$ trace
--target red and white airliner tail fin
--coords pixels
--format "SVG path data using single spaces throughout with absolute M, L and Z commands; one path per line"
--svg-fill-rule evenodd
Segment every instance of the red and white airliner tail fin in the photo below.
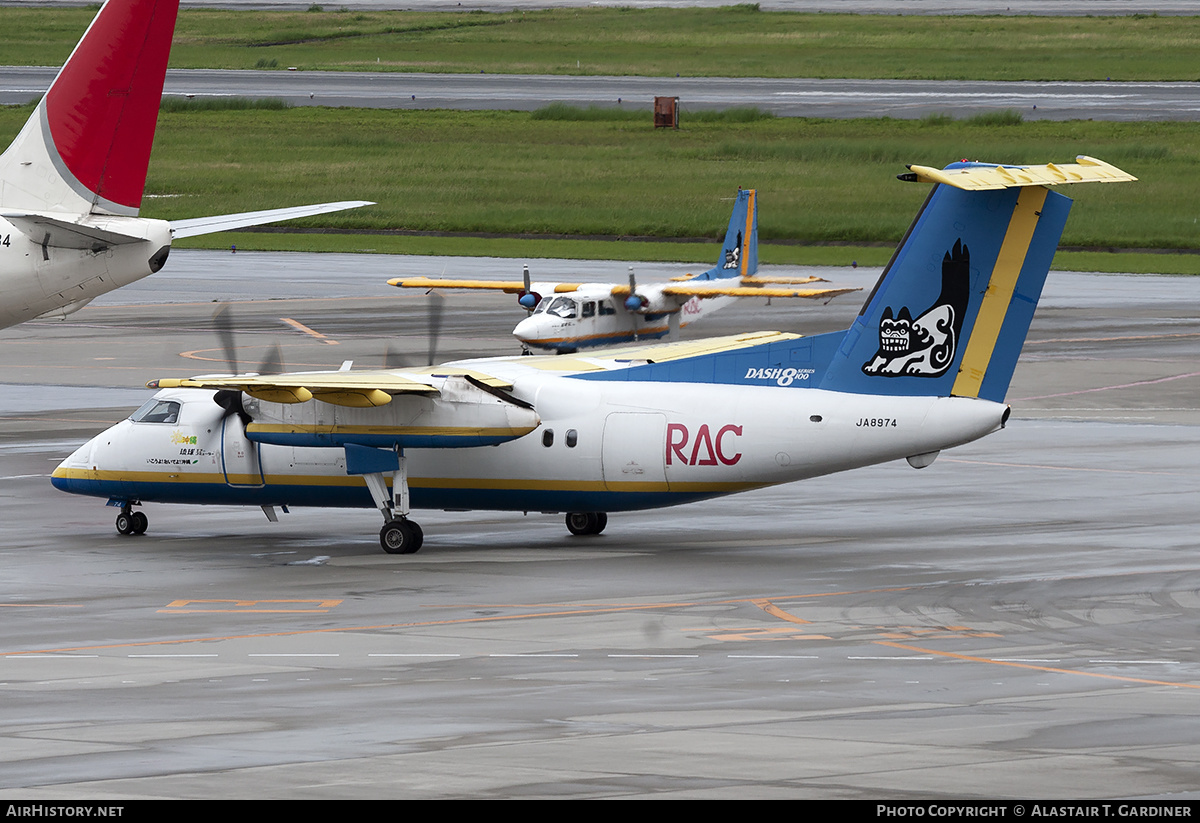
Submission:
M 0 205 L 4 210 L 136 216 L 140 208 L 177 13 L 180 0 L 107 0 L 18 137 L 0 158 Z

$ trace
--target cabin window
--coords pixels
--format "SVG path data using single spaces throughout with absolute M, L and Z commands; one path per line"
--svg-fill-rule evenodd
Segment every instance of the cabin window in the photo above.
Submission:
M 577 429 L 567 429 L 565 436 L 565 443 L 568 448 L 573 448 L 577 445 L 578 437 Z
M 595 301 L 587 301 L 583 303 L 582 310 L 582 318 L 590 318 L 595 316 Z
M 131 415 L 131 421 L 137 423 L 161 423 L 174 424 L 178 422 L 180 403 L 173 401 L 161 400 L 152 398 Z
M 599 303 L 599 312 L 600 316 L 604 316 L 615 315 L 616 311 L 612 303 L 608 300 L 601 300 Z
M 552 429 L 547 429 L 543 431 L 542 442 L 545 447 L 549 447 L 553 445 L 554 439 L 554 433 Z

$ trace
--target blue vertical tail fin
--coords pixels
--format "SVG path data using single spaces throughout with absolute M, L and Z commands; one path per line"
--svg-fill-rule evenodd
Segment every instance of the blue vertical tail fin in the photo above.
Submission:
M 941 171 L 916 167 L 901 179 L 937 183 L 831 360 L 819 386 L 830 390 L 880 395 L 963 396 L 1003 401 L 1073 201 L 1048 189 L 1047 185 L 1089 181 L 1112 182 L 1137 179 L 1105 164 L 1082 157 L 1078 166 L 1004 167 L 972 163 L 955 164 Z
M 723 247 L 715 267 L 692 279 L 697 280 L 715 280 L 751 276 L 756 273 L 758 264 L 757 249 L 758 236 L 756 198 L 756 190 L 739 188 L 725 237 Z

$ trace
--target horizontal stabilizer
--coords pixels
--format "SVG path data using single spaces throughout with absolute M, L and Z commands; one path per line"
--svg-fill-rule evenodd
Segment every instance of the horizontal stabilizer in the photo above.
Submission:
M 31 212 L 19 213 L 0 213 L 0 215 L 34 242 L 56 248 L 83 249 L 95 249 L 104 247 L 142 242 L 148 238 L 144 235 L 132 235 L 101 228 L 61 217 Z
M 1008 166 L 972 163 L 952 164 L 944 170 L 909 164 L 910 174 L 900 175 L 900 179 L 909 182 L 941 183 L 969 191 L 993 190 L 1038 185 L 1048 186 L 1087 182 L 1134 182 L 1137 178 L 1109 164 L 1091 157 L 1079 155 L 1075 164 L 1052 164 L 1028 166 Z
M 303 206 L 171 221 L 172 236 L 177 239 L 208 234 L 311 216 L 365 206 L 374 204 L 369 201 L 343 201 L 339 202 Z

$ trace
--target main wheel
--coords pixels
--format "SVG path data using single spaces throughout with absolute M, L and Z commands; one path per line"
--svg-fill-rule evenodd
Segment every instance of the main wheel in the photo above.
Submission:
M 147 531 L 148 525 L 148 519 L 144 512 L 133 512 L 130 516 L 132 521 L 133 535 L 142 535 Z
M 568 530 L 575 536 L 600 534 L 607 524 L 607 514 L 603 512 L 568 512 L 565 519 Z
M 119 534 L 127 536 L 135 533 L 134 519 L 131 513 L 122 512 L 116 517 L 115 526 Z
M 423 542 L 423 532 L 415 522 L 404 519 L 398 519 L 385 524 L 380 533 L 380 544 L 384 551 L 390 554 L 412 554 L 419 550 Z

